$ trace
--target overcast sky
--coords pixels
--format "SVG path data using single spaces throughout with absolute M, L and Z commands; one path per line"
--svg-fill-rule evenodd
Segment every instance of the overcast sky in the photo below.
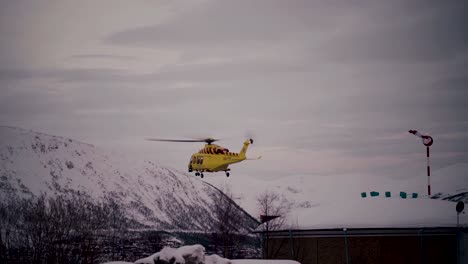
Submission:
M 150 160 L 185 171 L 190 155 L 200 148 L 202 144 L 179 144 L 148 142 L 142 139 L 149 137 L 166 137 L 179 138 L 208 136 L 226 138 L 220 144 L 238 152 L 247 133 L 256 137 L 250 155 L 263 155 L 263 160 L 245 162 L 232 167 L 232 175 L 245 174 L 263 178 L 289 175 L 372 174 L 378 177 L 408 178 L 425 175 L 425 149 L 419 139 L 408 133 L 409 128 L 431 133 L 435 140 L 432 150 L 432 166 L 436 169 L 468 160 L 468 9 L 465 1 L 334 1 L 282 1 L 278 0 L 248 1 L 189 0 L 135 1 L 44 1 L 9 0 L 0 2 L 0 124 L 19 127 L 77 139 L 111 151 L 126 153 L 133 157 Z

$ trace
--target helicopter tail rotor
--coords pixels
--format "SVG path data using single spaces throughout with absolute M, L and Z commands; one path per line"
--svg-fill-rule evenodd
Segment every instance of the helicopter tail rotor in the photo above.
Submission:
M 246 160 L 259 160 L 263 157 L 262 156 L 258 156 L 255 158 L 246 158 Z
M 246 132 L 245 130 L 245 136 L 250 142 L 250 144 L 253 144 L 254 140 L 255 138 L 256 140 L 256 137 L 254 131 L 250 129 L 249 128 Z

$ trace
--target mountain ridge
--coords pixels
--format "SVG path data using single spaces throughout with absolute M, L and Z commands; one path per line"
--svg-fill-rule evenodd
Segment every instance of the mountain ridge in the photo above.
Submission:
M 52 196 L 63 195 L 88 195 L 97 201 L 105 199 L 114 199 L 124 208 L 128 217 L 144 225 L 152 228 L 178 230 L 210 230 L 215 222 L 213 215 L 213 206 L 217 197 L 222 192 L 210 184 L 199 179 L 173 169 L 167 168 L 151 161 L 131 161 L 121 154 L 108 153 L 90 144 L 60 136 L 55 136 L 15 127 L 0 126 L 0 195 L 36 196 L 45 193 Z M 243 217 L 247 224 L 246 229 L 255 228 L 256 220 L 236 204 L 241 210 Z

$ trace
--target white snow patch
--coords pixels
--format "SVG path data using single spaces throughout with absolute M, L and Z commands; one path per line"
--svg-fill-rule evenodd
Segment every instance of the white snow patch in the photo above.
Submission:
M 188 263 L 194 263 L 196 264 L 200 263 L 204 263 L 205 259 L 205 249 L 203 246 L 199 245 L 191 245 L 189 246 L 183 246 L 177 249 L 177 250 L 183 257 L 186 261 Z
M 172 262 L 176 264 L 185 264 L 185 260 L 181 253 L 176 249 L 168 247 L 164 247 L 160 252 L 156 253 L 153 259 L 156 261 L 158 260 L 162 260 L 168 262 Z
M 156 257 L 158 253 L 159 254 L 159 252 L 145 258 L 139 259 L 133 263 L 137 264 L 154 264 L 155 257 Z
M 159 260 L 164 261 L 169 263 L 180 264 L 197 264 L 205 262 L 205 248 L 200 245 L 191 245 L 189 246 L 183 246 L 179 248 L 164 247 L 161 251 L 154 254 L 148 257 L 135 261 L 135 263 L 140 264 L 153 264 Z
M 231 260 L 232 264 L 300 264 L 299 262 L 292 260 L 275 260 L 253 259 L 238 259 L 234 260 Z
M 180 240 L 174 237 L 171 238 L 166 241 L 168 242 L 177 243 L 178 244 L 182 244 L 184 243 Z
M 218 256 L 220 255 L 212 254 L 214 255 L 209 255 L 205 257 L 205 264 L 232 264 L 231 260 Z
M 140 259 L 134 262 L 136 264 L 153 264 L 159 261 L 163 261 L 169 263 L 204 264 L 300 264 L 299 262 L 291 260 L 273 260 L 251 259 L 241 259 L 231 260 L 221 257 L 216 254 L 205 256 L 205 248 L 200 245 L 192 245 L 188 246 L 185 246 L 178 248 L 165 247 L 160 251 L 148 257 Z M 128 262 L 107 262 L 103 264 L 128 264 Z
M 131 262 L 117 261 L 110 261 L 112 262 L 107 262 L 101 264 L 134 264 Z

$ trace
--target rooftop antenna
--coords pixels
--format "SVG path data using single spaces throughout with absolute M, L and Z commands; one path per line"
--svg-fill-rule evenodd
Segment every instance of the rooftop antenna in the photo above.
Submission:
M 457 227 L 459 227 L 459 216 L 462 211 L 463 213 L 464 207 L 464 203 L 463 201 L 459 201 L 456 205 L 457 217 Z

